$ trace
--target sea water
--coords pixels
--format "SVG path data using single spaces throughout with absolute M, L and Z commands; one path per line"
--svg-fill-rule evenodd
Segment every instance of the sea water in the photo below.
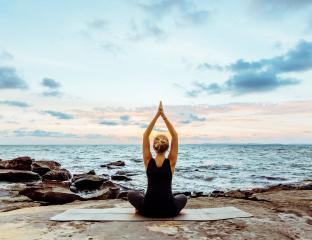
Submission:
M 172 186 L 173 191 L 201 191 L 208 193 L 214 190 L 249 189 L 255 187 L 262 187 L 279 183 L 286 183 L 300 181 L 306 179 L 312 179 L 312 145 L 256 145 L 252 144 L 244 145 L 210 144 L 195 145 L 191 144 L 185 144 L 179 146 L 178 160 L 174 174 Z M 98 174 L 107 174 L 112 175 L 119 170 L 125 170 L 138 174 L 130 177 L 131 181 L 119 182 L 123 185 L 136 189 L 145 189 L 147 181 L 142 158 L 142 145 L 0 145 L 0 159 L 11 159 L 20 156 L 29 156 L 37 160 L 54 160 L 60 162 L 64 168 L 68 169 L 73 173 L 82 173 L 93 169 Z M 125 162 L 125 166 L 118 169 L 108 169 L 99 166 L 116 160 L 121 160 Z

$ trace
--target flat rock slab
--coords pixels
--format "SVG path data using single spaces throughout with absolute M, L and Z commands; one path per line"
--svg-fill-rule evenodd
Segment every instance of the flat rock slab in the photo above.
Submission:
M 115 208 L 93 209 L 70 209 L 62 213 L 50 218 L 50 220 L 55 221 L 152 221 L 167 221 L 206 221 L 227 219 L 252 217 L 252 215 L 239 209 L 235 207 L 229 206 L 230 207 L 213 208 L 187 209 L 183 209 L 178 216 L 169 218 L 151 218 L 142 216 L 136 213 L 134 208 Z

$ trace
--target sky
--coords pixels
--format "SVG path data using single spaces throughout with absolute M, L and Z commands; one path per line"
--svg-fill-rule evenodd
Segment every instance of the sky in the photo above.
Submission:
M 0 144 L 140 144 L 143 133 L 156 112 L 159 101 L 163 101 L 164 111 L 179 133 L 180 143 L 290 143 L 299 144 L 312 142 L 312 1 L 306 0 L 235 0 L 211 1 L 187 0 L 132 0 L 70 1 L 0 0 Z M 164 123 L 160 118 L 151 136 L 161 133 L 169 135 Z

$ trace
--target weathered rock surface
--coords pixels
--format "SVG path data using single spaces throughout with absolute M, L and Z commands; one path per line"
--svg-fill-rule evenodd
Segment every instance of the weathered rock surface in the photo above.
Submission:
M 48 172 L 42 176 L 42 179 L 44 180 L 48 180 L 65 181 L 71 179 L 71 173 L 66 169 L 57 169 Z
M 35 163 L 43 167 L 47 167 L 51 170 L 58 169 L 61 167 L 61 164 L 55 161 L 47 160 L 36 160 Z
M 25 157 L 20 157 L 10 160 L 5 160 L 1 161 L 1 166 L 0 168 L 8 169 L 21 170 L 25 170 L 29 171 L 31 170 L 31 166 L 32 162 L 33 162 L 31 158 L 27 156 L 23 156 Z
M 38 201 L 47 202 L 54 204 L 62 204 L 72 202 L 76 200 L 83 200 L 83 198 L 76 194 L 72 192 L 67 188 L 60 186 L 54 185 L 47 185 L 43 184 L 42 186 L 34 187 L 27 188 L 21 191 L 20 192 L 21 195 L 24 195 L 28 197 L 34 201 Z
M 87 190 L 91 191 L 96 189 L 100 189 L 104 181 L 108 181 L 110 179 L 105 179 L 100 177 L 96 175 L 87 175 L 85 176 L 74 180 L 73 184 L 79 192 L 80 191 Z
M 43 166 L 35 162 L 34 162 L 31 167 L 32 171 L 39 174 L 41 176 L 45 174 L 50 171 L 52 170 L 49 167 Z
M 88 171 L 90 172 L 79 174 L 74 174 L 72 180 L 71 190 L 75 192 L 84 191 L 92 191 L 98 189 L 98 190 L 101 189 L 103 183 L 110 180 L 110 176 L 108 175 L 102 175 L 100 176 L 96 175 L 95 171 L 94 170 Z
M 6 240 L 25 239 L 25 235 L 29 239 L 140 239 L 153 240 L 157 239 L 172 240 L 181 239 L 185 240 L 202 239 L 230 240 L 237 239 L 256 240 L 261 239 L 268 240 L 311 239 L 312 233 L 312 229 L 311 225 L 312 217 L 311 207 L 312 201 L 312 190 L 278 190 L 259 193 L 255 193 L 259 199 L 264 199 L 267 201 L 251 201 L 239 198 L 221 197 L 217 198 L 207 197 L 190 198 L 187 203 L 186 208 L 211 208 L 229 206 L 234 206 L 242 210 L 253 214 L 253 218 L 241 218 L 224 220 L 196 222 L 190 221 L 155 221 L 133 222 L 118 222 L 114 221 L 108 222 L 53 222 L 48 220 L 53 216 L 71 208 L 101 208 L 124 207 L 133 207 L 128 202 L 121 199 L 116 199 L 101 201 L 88 201 L 84 202 L 78 201 L 62 205 L 55 205 L 26 208 L 7 212 L 0 213 L 0 225 L 1 239 Z
M 9 169 L 0 169 L 0 181 L 17 182 L 23 182 L 40 180 L 41 179 L 40 175 L 34 172 L 30 171 L 17 170 Z

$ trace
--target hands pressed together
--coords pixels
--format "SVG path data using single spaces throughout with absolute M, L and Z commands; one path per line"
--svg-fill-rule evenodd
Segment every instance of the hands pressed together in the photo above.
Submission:
M 158 118 L 160 115 L 163 119 L 167 119 L 166 118 L 163 108 L 162 101 L 160 101 L 157 113 Z

